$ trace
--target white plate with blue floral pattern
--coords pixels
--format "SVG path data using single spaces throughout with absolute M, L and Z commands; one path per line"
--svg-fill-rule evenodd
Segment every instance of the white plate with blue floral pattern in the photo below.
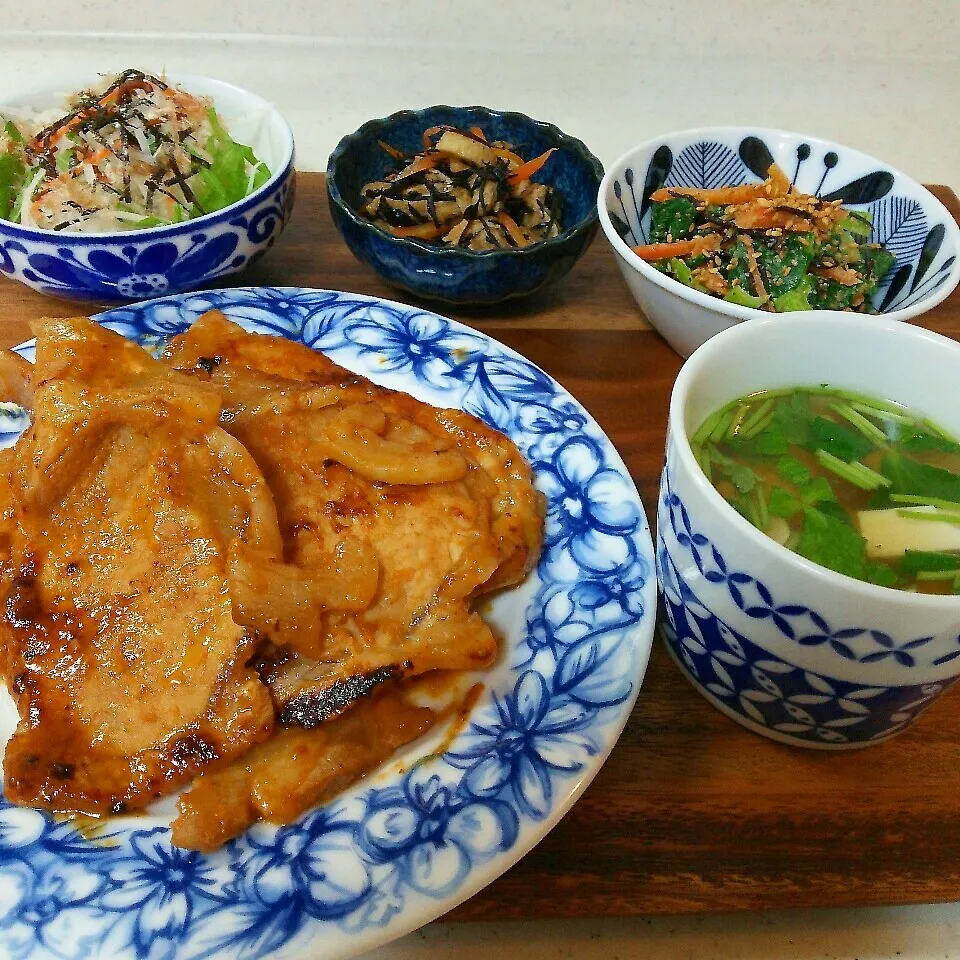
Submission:
M 249 330 L 283 336 L 323 351 L 345 367 L 436 405 L 463 408 L 510 435 L 533 465 L 536 484 L 548 501 L 545 551 L 537 569 L 521 587 L 496 599 L 488 614 L 503 639 L 503 652 L 464 728 L 439 756 L 424 764 L 391 763 L 329 804 L 285 828 L 258 825 L 213 856 L 171 847 L 168 813 L 109 820 L 91 840 L 73 825 L 0 800 L 0 955 L 11 960 L 148 958 L 154 960 L 350 957 L 366 951 L 436 918 L 492 881 L 535 845 L 560 819 L 590 782 L 612 748 L 634 703 L 649 657 L 657 605 L 651 536 L 637 492 L 618 453 L 588 413 L 553 379 L 521 356 L 475 330 L 423 310 L 358 295 L 297 288 L 247 288 L 169 297 L 109 311 L 97 319 L 147 347 L 158 347 L 208 309 L 218 308 Z M 27 423 L 22 412 L 0 408 L 0 445 L 9 445 Z M 17 720 L 10 701 L 0 703 L 0 743 L 5 741 Z M 408 756 L 428 755 L 430 742 L 414 744 Z M 32 344 L 19 349 L 32 360 Z

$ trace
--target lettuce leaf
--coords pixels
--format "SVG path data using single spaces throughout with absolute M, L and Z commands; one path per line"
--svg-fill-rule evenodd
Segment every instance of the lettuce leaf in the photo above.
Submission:
M 214 109 L 210 107 L 209 114 L 212 131 L 205 148 L 211 159 L 209 167 L 204 167 L 189 181 L 195 200 L 190 215 L 194 217 L 221 209 L 242 199 L 269 179 L 271 174 L 266 164 L 258 160 L 251 147 L 235 142 L 223 125 Z
M 22 190 L 28 174 L 26 165 L 20 152 L 7 152 L 0 155 L 0 218 L 7 220 L 13 219 L 13 214 L 19 195 Z

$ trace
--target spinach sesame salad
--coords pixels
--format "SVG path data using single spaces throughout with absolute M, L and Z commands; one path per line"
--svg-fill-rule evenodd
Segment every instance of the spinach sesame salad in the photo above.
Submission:
M 774 165 L 763 183 L 711 189 L 666 187 L 653 192 L 649 242 L 632 250 L 656 269 L 692 288 L 734 304 L 774 312 L 821 309 L 874 313 L 870 297 L 893 265 L 895 256 L 880 245 L 868 242 L 872 226 L 869 212 L 846 210 L 839 200 L 829 201 L 796 191 L 784 173 Z

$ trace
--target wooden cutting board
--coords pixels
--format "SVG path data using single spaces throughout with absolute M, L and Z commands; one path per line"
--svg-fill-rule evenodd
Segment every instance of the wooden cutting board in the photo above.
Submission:
M 945 696 L 899 738 L 863 751 L 828 754 L 782 746 L 742 729 L 703 700 L 679 674 L 658 641 L 635 709 L 616 749 L 584 796 L 542 843 L 503 877 L 453 912 L 463 920 L 904 903 L 960 899 L 960 691 Z M 600 236 L 571 274 L 555 287 L 519 304 L 474 311 L 440 310 L 492 334 L 550 372 L 591 411 L 622 453 L 652 518 L 663 454 L 669 393 L 682 361 L 645 322 L 628 292 L 605 240 Z M 332 226 L 321 174 L 300 174 L 294 218 L 270 255 L 234 283 L 326 287 L 404 300 L 351 255 Z M 14 281 L 0 280 L 0 347 L 29 338 L 28 320 L 43 315 L 70 315 L 77 307 L 36 294 Z M 960 290 L 919 322 L 960 341 Z M 960 202 L 949 189 L 932 188 L 960 220 Z

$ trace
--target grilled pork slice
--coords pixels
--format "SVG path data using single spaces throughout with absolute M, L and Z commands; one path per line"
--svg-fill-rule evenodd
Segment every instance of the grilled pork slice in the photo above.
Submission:
M 248 663 L 253 636 L 234 620 L 228 580 L 228 545 L 235 541 L 251 552 L 277 556 L 282 548 L 272 499 L 257 465 L 237 441 L 219 427 L 220 396 L 210 385 L 182 376 L 111 331 L 82 319 L 42 321 L 38 328 L 37 364 L 28 381 L 32 389 L 33 424 L 14 446 L 0 454 L 0 663 L 21 718 L 4 757 L 4 791 L 13 802 L 56 810 L 101 813 L 136 808 L 186 782 L 205 768 L 243 753 L 270 733 L 275 720 L 270 695 Z
M 312 731 L 296 727 L 278 730 L 273 737 L 224 769 L 204 773 L 178 801 L 179 815 L 173 824 L 173 842 L 178 846 L 205 851 L 214 850 L 261 818 L 278 823 L 290 823 L 308 809 L 331 798 L 391 756 L 400 747 L 424 734 L 438 718 L 432 709 L 407 702 L 394 688 L 381 695 L 372 695 L 348 713 Z
M 238 620 L 267 641 L 257 661 L 283 723 L 313 727 L 338 714 L 385 681 L 438 669 L 473 669 L 491 664 L 497 653 L 496 639 L 470 605 L 480 593 L 520 582 L 536 560 L 542 539 L 542 499 L 532 486 L 530 469 L 511 441 L 466 413 L 429 407 L 410 396 L 380 388 L 304 346 L 273 337 L 249 334 L 213 310 L 172 342 L 166 356 L 169 364 L 220 391 L 223 425 L 254 457 L 273 493 L 284 544 L 282 563 L 264 562 L 263 556 L 239 548 L 232 557 L 231 593 Z M 314 588 L 302 589 L 302 577 L 312 575 Z

